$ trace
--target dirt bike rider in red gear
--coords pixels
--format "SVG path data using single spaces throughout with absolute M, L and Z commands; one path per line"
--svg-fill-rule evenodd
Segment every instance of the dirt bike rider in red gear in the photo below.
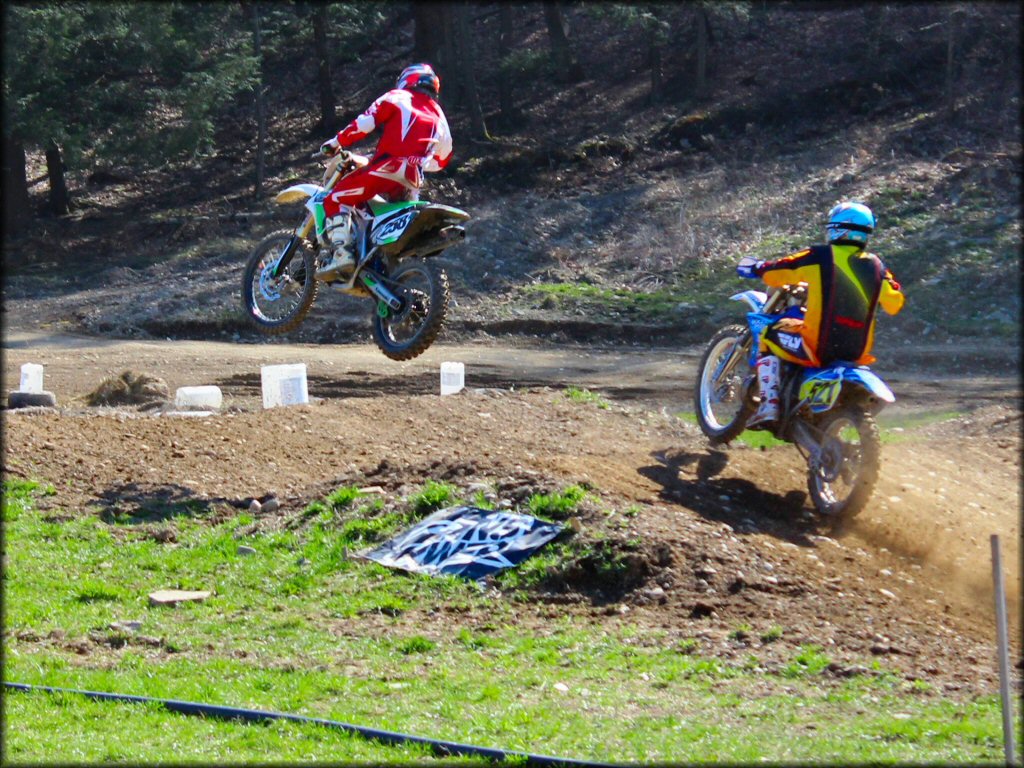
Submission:
M 379 97 L 360 115 L 320 148 L 321 154 L 332 155 L 366 137 L 379 128 L 381 135 L 374 155 L 366 166 L 341 178 L 324 200 L 325 230 L 332 249 L 332 260 L 316 273 L 318 279 L 331 279 L 354 267 L 354 240 L 350 212 L 352 207 L 379 195 L 390 201 L 417 200 L 424 173 L 440 171 L 448 164 L 452 151 L 452 140 L 447 120 L 437 100 L 440 88 L 439 78 L 430 65 L 421 63 L 404 68 L 396 83 L 396 87 Z
M 820 367 L 839 360 L 865 366 L 876 360 L 870 353 L 873 343 L 876 307 L 880 304 L 886 313 L 894 316 L 901 310 L 905 299 L 899 284 L 877 256 L 865 250 L 868 238 L 875 228 L 875 217 L 868 207 L 859 203 L 843 202 L 831 209 L 826 227 L 827 244 L 814 246 L 773 261 L 759 261 L 747 256 L 736 266 L 740 277 L 761 278 L 770 287 L 807 283 L 807 297 L 804 307 L 793 307 L 762 332 L 759 341 L 757 368 L 760 403 L 757 411 L 747 423 L 747 428 L 771 428 L 779 418 L 780 378 L 780 360 L 807 367 Z

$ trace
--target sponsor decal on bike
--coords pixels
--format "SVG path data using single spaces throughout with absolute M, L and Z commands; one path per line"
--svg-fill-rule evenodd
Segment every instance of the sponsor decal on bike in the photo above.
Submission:
M 393 568 L 436 575 L 456 575 L 470 579 L 480 579 L 496 571 L 517 565 L 559 534 L 562 526 L 542 522 L 528 515 L 466 506 L 459 506 L 440 510 L 381 546 L 360 556 Z
M 792 351 L 801 351 L 803 343 L 802 337 L 779 333 L 778 337 L 780 345 L 785 348 Z
M 411 211 L 394 218 L 375 229 L 372 238 L 373 242 L 379 244 L 392 240 L 397 239 L 409 224 L 416 213 Z

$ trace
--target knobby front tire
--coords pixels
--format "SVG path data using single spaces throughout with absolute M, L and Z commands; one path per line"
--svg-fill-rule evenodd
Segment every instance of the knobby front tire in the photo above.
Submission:
M 269 270 L 294 236 L 291 230 L 280 230 L 265 237 L 256 247 L 247 262 L 242 279 L 242 302 L 244 314 L 256 330 L 265 335 L 278 335 L 286 333 L 298 327 L 307 315 L 317 295 L 319 285 L 315 278 L 315 255 L 303 241 L 298 244 L 290 262 L 280 277 L 275 280 L 270 278 Z
M 751 336 L 748 329 L 741 325 L 730 325 L 719 330 L 711 339 L 699 363 L 694 394 L 694 408 L 698 424 L 705 435 L 713 445 L 727 444 L 743 432 L 747 421 L 754 409 L 746 394 L 745 379 L 755 372 L 749 362 L 750 354 Z M 727 367 L 726 362 L 738 347 L 738 352 Z

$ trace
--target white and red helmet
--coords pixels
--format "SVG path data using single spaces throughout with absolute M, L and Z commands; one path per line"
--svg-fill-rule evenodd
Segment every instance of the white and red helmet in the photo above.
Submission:
M 399 76 L 396 83 L 396 88 L 408 90 L 422 90 L 435 97 L 439 96 L 440 86 L 440 80 L 430 65 L 425 63 L 418 63 L 406 67 Z

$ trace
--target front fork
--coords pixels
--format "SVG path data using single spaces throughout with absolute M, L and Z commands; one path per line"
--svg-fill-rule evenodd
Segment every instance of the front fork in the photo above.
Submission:
M 312 214 L 308 213 L 303 221 L 296 229 L 284 250 L 276 262 L 271 272 L 272 279 L 278 279 L 290 263 L 301 241 L 305 239 L 313 229 L 315 222 Z
M 716 391 L 719 389 L 722 376 L 726 371 L 731 372 L 736 365 L 744 358 L 749 355 L 748 338 L 742 338 L 735 344 L 727 357 L 718 363 L 715 370 L 712 375 L 711 380 L 714 384 Z M 746 397 L 747 386 L 741 386 L 739 394 L 742 397 Z

